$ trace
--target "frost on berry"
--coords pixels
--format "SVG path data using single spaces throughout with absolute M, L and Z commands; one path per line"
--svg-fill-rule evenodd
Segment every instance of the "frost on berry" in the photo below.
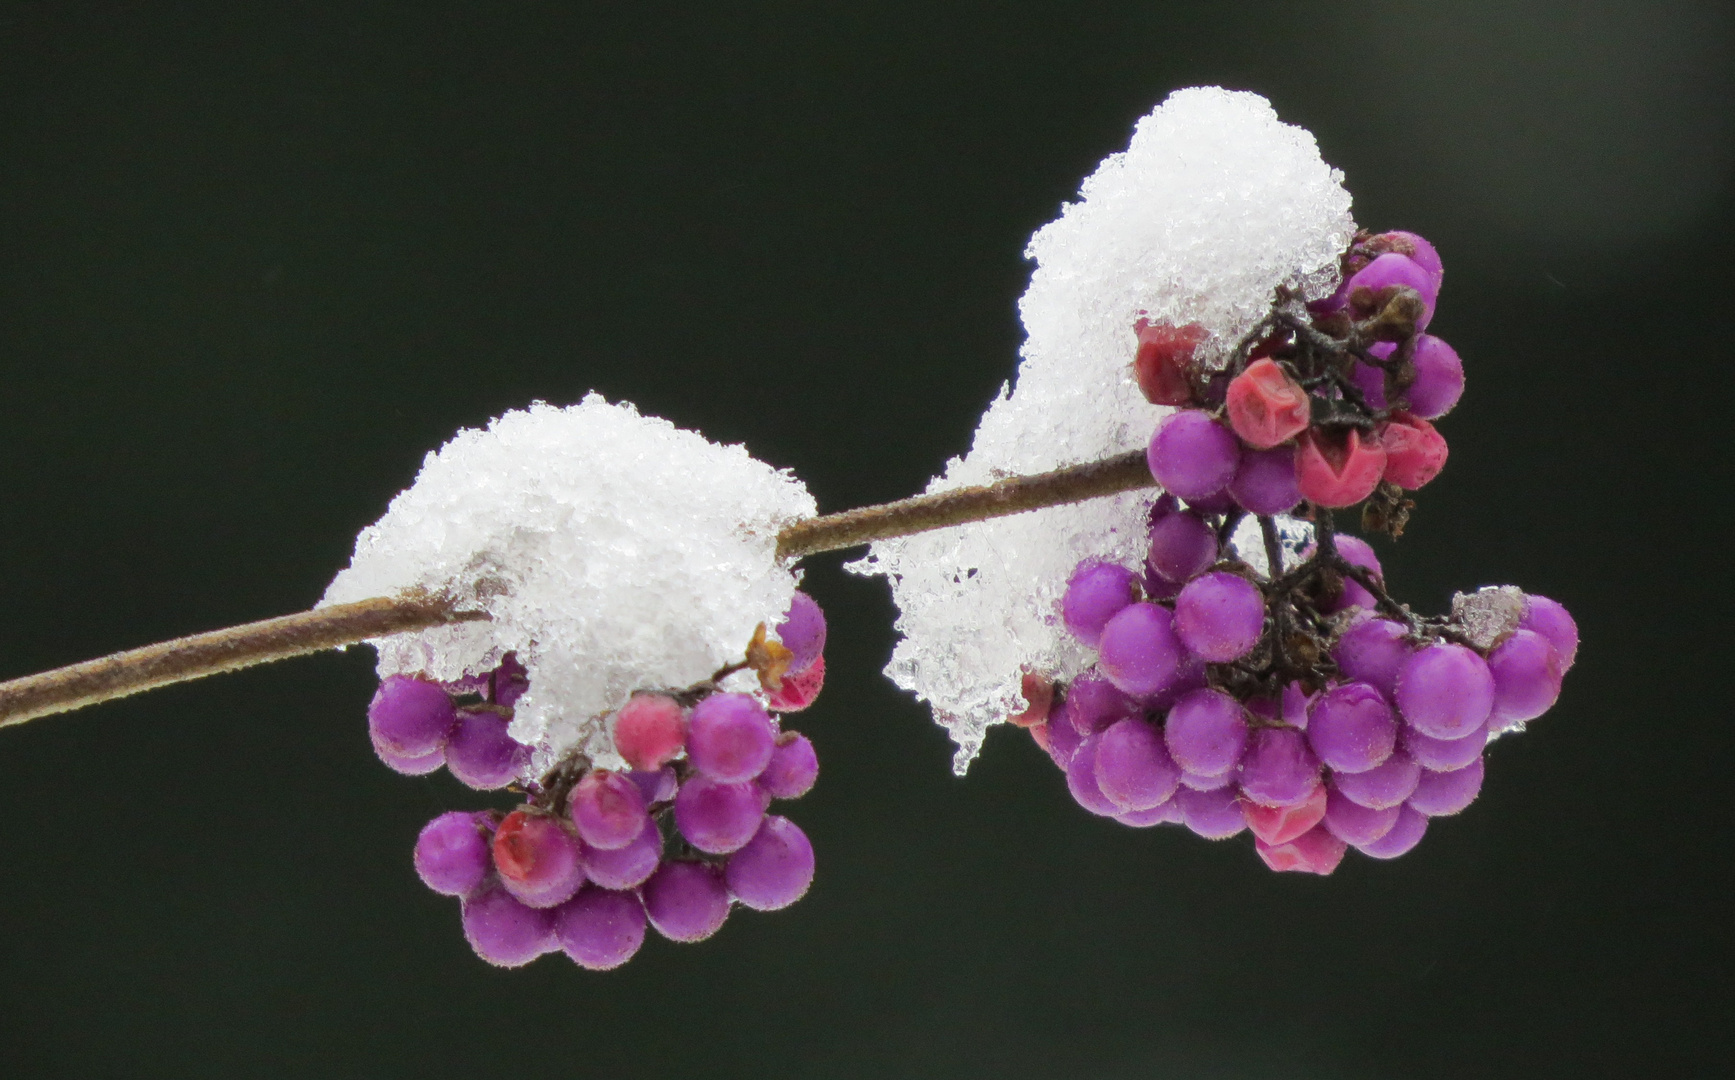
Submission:
M 1322 162 L 1311 134 L 1280 122 L 1271 107 L 1256 95 L 1211 88 L 1178 91 L 1139 124 L 1127 151 L 1111 155 L 1081 187 L 1080 198 L 1034 236 L 1027 252 L 1037 265 L 1020 307 L 1027 335 L 1015 386 L 1003 390 L 982 419 L 969 454 L 952 462 L 928 487 L 935 492 L 1094 460 L 1145 447 L 1161 407 L 1147 401 L 1131 368 L 1139 345 L 1135 323 L 1198 326 L 1210 335 L 1196 347 L 1201 366 L 1220 370 L 1235 342 L 1267 313 L 1275 287 L 1285 285 L 1308 297 L 1325 296 L 1337 286 L 1339 258 L 1354 232 L 1340 175 Z M 1089 665 L 1088 649 L 1062 626 L 1056 606 L 1078 561 L 1089 555 L 1136 567 L 1143 556 L 1148 493 L 1128 493 L 880 543 L 853 570 L 888 576 L 900 612 L 897 628 L 902 636 L 886 674 L 927 703 L 958 745 L 955 767 L 965 769 L 980 747 L 985 728 L 1026 709 L 1019 682 L 1025 669 L 1069 680 Z
M 394 499 L 385 516 L 360 534 L 351 564 L 330 585 L 322 603 L 335 604 L 423 589 L 490 618 L 375 640 L 381 677 L 406 674 L 448 684 L 487 674 L 511 654 L 523 665 L 527 688 L 512 704 L 512 737 L 536 749 L 532 769 L 538 773 L 575 747 L 605 767 L 621 767 L 606 719 L 638 689 L 691 686 L 739 658 L 758 624 L 777 625 L 788 614 L 797 579 L 774 555 L 780 527 L 817 512 L 811 496 L 793 476 L 754 459 L 740 446 L 723 446 L 595 394 L 563 409 L 540 403 L 500 416 L 484 429 L 463 431 L 426 459 L 414 485 Z

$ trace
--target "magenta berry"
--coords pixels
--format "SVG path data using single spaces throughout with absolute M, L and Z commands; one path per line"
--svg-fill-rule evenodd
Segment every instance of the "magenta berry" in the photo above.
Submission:
M 393 674 L 383 681 L 368 708 L 370 734 L 383 756 L 387 752 L 402 760 L 422 758 L 443 748 L 448 733 L 456 719 L 456 708 L 444 689 L 432 682 Z
M 606 850 L 624 848 L 650 826 L 644 795 L 638 785 L 626 774 L 604 770 L 592 770 L 581 779 L 570 796 L 569 812 L 579 835 L 587 845 Z
M 419 834 L 414 851 L 414 863 L 418 876 L 434 892 L 450 896 L 463 896 L 475 890 L 487 875 L 491 865 L 491 820 L 484 814 L 454 811 L 435 817 Z
M 1096 646 L 1104 625 L 1116 614 L 1128 605 L 1141 599 L 1138 575 L 1121 566 L 1096 560 L 1088 560 L 1079 565 L 1072 574 L 1061 603 L 1062 618 L 1068 630 L 1085 645 Z
M 708 864 L 688 861 L 666 862 L 640 889 L 644 907 L 651 925 L 659 934 L 673 941 L 688 943 L 704 940 L 721 928 L 729 913 L 730 898 L 721 870 Z
M 1391 707 L 1377 689 L 1367 683 L 1349 682 L 1326 691 L 1311 707 L 1306 737 L 1316 756 L 1336 773 L 1366 772 L 1384 762 L 1396 747 L 1398 726 Z
M 530 748 L 513 740 L 508 733 L 508 721 L 495 713 L 465 710 L 461 712 L 452 728 L 446 749 L 446 763 L 452 775 L 467 786 L 477 790 L 492 790 L 504 787 L 519 779 L 530 764 Z
M 1181 410 L 1162 419 L 1149 445 L 1147 459 L 1152 474 L 1165 489 L 1176 497 L 1190 502 L 1212 496 L 1223 490 L 1233 478 L 1239 463 L 1241 451 L 1235 435 L 1200 410 Z
M 1222 663 L 1237 660 L 1249 654 L 1262 635 L 1265 617 L 1264 597 L 1259 588 L 1245 578 L 1226 572 L 1204 574 L 1187 584 L 1176 598 L 1174 627 L 1182 642 L 1189 651 L 1207 661 Z
M 585 878 L 579 842 L 558 819 L 520 809 L 506 816 L 495 830 L 492 847 L 493 861 L 502 883 L 515 899 L 533 908 L 551 908 L 570 898 Z
M 815 783 L 818 771 L 817 755 L 811 742 L 803 735 L 793 732 L 785 732 L 779 735 L 771 760 L 755 782 L 770 796 L 776 799 L 794 799 L 805 795 Z
M 1241 759 L 1249 740 L 1249 732 L 1240 704 L 1230 695 L 1214 689 L 1198 689 L 1184 696 L 1170 710 L 1164 728 L 1165 743 L 1172 759 L 1188 773 L 1198 777 L 1225 777 Z
M 813 849 L 805 833 L 787 818 L 769 814 L 749 842 L 729 858 L 724 871 L 725 882 L 731 895 L 745 905 L 759 911 L 774 911 L 790 905 L 804 896 L 813 881 L 815 864 Z
M 1405 661 L 1396 680 L 1395 701 L 1404 719 L 1422 734 L 1442 739 L 1451 739 L 1469 734 L 1488 720 L 1494 701 L 1494 679 L 1487 665 L 1473 650 L 1455 643 L 1440 642 L 1419 650 Z
M 788 671 L 791 675 L 803 672 L 821 658 L 826 640 L 827 626 L 824 614 L 818 603 L 806 592 L 795 590 L 790 607 L 784 618 L 774 630 L 779 641 L 793 653 Z
M 479 957 L 491 964 L 502 967 L 518 967 L 557 947 L 554 936 L 552 911 L 530 907 L 517 900 L 497 882 L 488 882 L 464 898 L 462 906 L 462 921 L 465 937 Z
M 693 767 L 710 778 L 727 783 L 750 781 L 768 765 L 775 746 L 776 730 L 765 710 L 750 696 L 732 693 L 711 695 L 694 707 L 690 718 L 688 736 L 688 754 Z
M 683 784 L 674 802 L 675 822 L 682 836 L 698 850 L 711 854 L 725 854 L 737 850 L 750 840 L 759 827 L 770 797 L 763 789 L 751 782 L 727 783 L 705 776 L 697 776 Z
M 632 957 L 642 945 L 646 930 L 646 917 L 639 897 L 635 893 L 591 886 L 584 889 L 553 912 L 553 934 L 561 950 L 578 965 L 590 970 L 603 971 L 619 967 Z

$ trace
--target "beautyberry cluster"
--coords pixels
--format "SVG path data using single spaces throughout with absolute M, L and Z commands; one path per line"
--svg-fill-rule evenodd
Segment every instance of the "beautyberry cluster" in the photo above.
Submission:
M 1331 510 L 1365 501 L 1363 527 L 1399 536 L 1413 503 L 1403 495 L 1436 477 L 1446 460 L 1446 444 L 1429 422 L 1455 404 L 1463 387 L 1462 366 L 1448 345 L 1421 332 L 1432 317 L 1442 276 L 1438 256 L 1422 237 L 1400 232 L 1359 236 L 1344 258 L 1344 284 L 1332 298 L 1305 309 L 1286 292 L 1217 373 L 1197 359 L 1206 335 L 1197 327 L 1138 323 L 1134 375 L 1152 403 L 1181 407 L 1158 423 L 1147 453 L 1152 473 L 1167 491 L 1151 509 L 1146 564 L 1136 569 L 1092 559 L 1076 566 L 1059 611 L 1070 634 L 1096 652 L 1095 665 L 1063 687 L 1033 672 L 1023 678 L 1028 711 L 1016 717 L 1064 771 L 1073 797 L 1089 811 L 1140 827 L 1173 821 L 1214 840 L 1251 829 L 1259 856 L 1273 869 L 1331 873 L 1350 845 L 1375 858 L 1395 858 L 1419 842 L 1429 818 L 1457 813 L 1480 791 L 1487 738 L 1539 716 L 1553 704 L 1576 653 L 1577 629 L 1561 604 L 1505 587 L 1460 597 L 1449 617 L 1423 620 L 1388 596 L 1379 562 L 1366 541 L 1334 533 Z M 1265 566 L 1256 570 L 1230 541 L 1248 514 L 1257 518 Z M 1286 563 L 1282 532 L 1303 532 L 1310 518 L 1315 541 Z
M 1462 362 L 1449 344 L 1423 331 L 1433 316 L 1444 271 L 1430 243 L 1410 232 L 1360 234 L 1344 258 L 1344 283 L 1331 298 L 1308 306 L 1305 317 L 1282 302 L 1242 345 L 1224 371 L 1211 372 L 1197 361 L 1205 336 L 1200 327 L 1138 322 L 1134 373 L 1148 401 L 1180 409 L 1160 422 L 1147 455 L 1154 475 L 1170 493 L 1201 509 L 1222 511 L 1236 506 L 1255 514 L 1285 513 L 1303 499 L 1322 508 L 1352 507 L 1378 492 L 1386 514 L 1402 506 L 1402 489 L 1419 489 L 1438 475 L 1447 460 L 1447 443 L 1430 422 L 1446 414 L 1463 394 Z
M 437 817 L 422 830 L 413 856 L 418 874 L 434 892 L 461 898 L 464 934 L 480 958 L 500 966 L 520 966 L 547 952 L 562 951 L 582 967 L 602 971 L 622 965 L 641 948 L 647 924 L 672 941 L 695 942 L 715 934 L 736 902 L 763 912 L 788 906 L 806 893 L 814 874 L 814 855 L 806 834 L 788 818 L 768 812 L 772 801 L 798 798 L 812 788 L 819 768 L 813 745 L 804 735 L 782 729 L 776 714 L 798 711 L 811 704 L 823 684 L 826 623 L 817 603 L 800 591 L 772 641 L 760 627 L 745 659 L 693 687 L 637 692 L 611 716 L 613 742 L 628 770 L 597 769 L 582 753 L 567 754 L 538 780 L 511 785 L 528 799 L 513 811 L 454 811 Z M 513 668 L 510 659 L 500 670 L 463 684 L 446 685 L 400 677 L 386 679 L 368 712 L 377 748 L 385 731 L 434 731 L 445 714 L 475 712 L 507 722 L 512 705 L 501 698 L 501 672 Z M 759 674 L 767 699 L 719 690 L 720 680 L 747 667 Z M 455 743 L 449 733 L 444 743 L 449 768 Z

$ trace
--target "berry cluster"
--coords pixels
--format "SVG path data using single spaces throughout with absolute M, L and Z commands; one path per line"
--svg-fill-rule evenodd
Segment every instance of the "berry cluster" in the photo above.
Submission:
M 1441 277 L 1439 260 L 1425 239 L 1403 232 L 1358 236 L 1344 260 L 1345 283 L 1331 299 L 1304 309 L 1286 293 L 1217 373 L 1199 362 L 1200 328 L 1139 323 L 1135 374 L 1152 403 L 1182 407 L 1159 422 L 1147 452 L 1152 473 L 1167 491 L 1150 512 L 1148 556 L 1139 571 L 1097 559 L 1076 566 L 1060 606 L 1069 633 L 1096 652 L 1096 664 L 1064 687 L 1031 672 L 1023 681 L 1029 709 L 1011 721 L 1027 728 L 1065 773 L 1071 793 L 1087 810 L 1138 827 L 1173 821 L 1213 840 L 1252 830 L 1258 852 L 1271 869 L 1331 873 L 1350 845 L 1376 858 L 1394 858 L 1419 842 L 1429 817 L 1457 813 L 1479 793 L 1487 738 L 1543 714 L 1554 702 L 1577 648 L 1577 628 L 1559 603 L 1504 587 L 1461 598 L 1451 617 L 1424 620 L 1389 598 L 1373 548 L 1360 539 L 1334 534 L 1331 510 L 1365 501 L 1363 527 L 1400 535 L 1413 503 L 1404 495 L 1437 476 L 1447 445 L 1429 422 L 1454 405 L 1464 386 L 1461 365 L 1448 345 L 1421 332 L 1433 314 Z M 1294 512 L 1313 520 L 1314 542 L 1286 567 L 1278 517 Z M 1248 514 L 1258 519 L 1264 568 L 1246 562 L 1230 540 Z
M 819 765 L 810 740 L 781 728 L 773 713 L 797 712 L 811 704 L 823 684 L 825 619 L 816 602 L 799 591 L 774 640 L 760 627 L 743 660 L 688 688 L 637 692 L 611 716 L 613 743 L 627 770 L 600 769 L 581 753 L 568 753 L 536 781 L 517 783 L 530 757 L 505 731 L 513 702 L 527 686 L 510 656 L 497 671 L 457 685 L 394 676 L 384 681 L 369 710 L 370 731 L 382 758 L 399 771 L 428 772 L 444 762 L 464 783 L 480 788 L 512 787 L 528 799 L 512 811 L 447 812 L 427 824 L 416 843 L 414 861 L 423 882 L 437 893 L 461 898 L 464 934 L 480 958 L 500 966 L 518 966 L 557 949 L 586 969 L 609 970 L 631 959 L 643 942 L 647 922 L 666 938 L 684 943 L 702 940 L 718 931 L 735 901 L 763 912 L 788 906 L 806 893 L 814 873 L 813 849 L 802 830 L 785 817 L 767 813 L 771 800 L 800 798 L 814 785 Z M 517 750 L 488 757 L 492 771 L 475 766 L 460 733 L 473 715 L 489 719 Z M 720 681 L 745 668 L 758 673 L 766 698 L 720 690 Z

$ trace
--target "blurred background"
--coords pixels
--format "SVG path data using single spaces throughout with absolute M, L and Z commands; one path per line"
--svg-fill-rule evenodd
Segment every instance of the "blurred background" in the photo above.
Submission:
M 430 448 L 508 408 L 602 392 L 797 470 L 828 510 L 906 496 L 967 445 L 979 411 L 1015 369 L 1026 239 L 1169 90 L 1207 82 L 1262 92 L 1345 172 L 1362 225 L 1422 231 L 1448 267 L 1437 330 L 1466 357 L 1470 389 L 1443 427 L 1453 454 L 1401 543 L 1378 548 L 1400 597 L 1436 612 L 1455 590 L 1508 581 L 1567 603 L 1585 640 L 1560 704 L 1525 735 L 1495 745 L 1482 799 L 1391 864 L 1352 856 L 1328 879 L 1268 873 L 1244 838 L 1220 843 L 1091 818 L 1026 736 L 999 729 L 966 780 L 952 777 L 944 733 L 878 674 L 893 642 L 886 588 L 814 558 L 806 581 L 832 617 L 827 693 L 800 721 L 822 755 L 820 786 L 792 810 L 820 855 L 813 892 L 782 914 L 743 913 L 698 947 L 652 940 L 626 968 L 598 976 L 554 956 L 506 973 L 471 956 L 453 903 L 422 888 L 408 858 L 417 829 L 437 811 L 508 803 L 380 766 L 364 734 L 372 655 L 361 649 L 225 676 L 0 733 L 0 1071 L 9 1077 L 430 1077 L 518 1073 L 626 1077 L 1295 1078 L 1710 1076 L 1731 1058 L 1731 722 L 1727 671 L 1731 460 L 1727 387 L 1735 257 L 1735 15 L 1721 3 L 1421 3 L 370 3 L 0 3 L 0 678 L 310 605 Z

